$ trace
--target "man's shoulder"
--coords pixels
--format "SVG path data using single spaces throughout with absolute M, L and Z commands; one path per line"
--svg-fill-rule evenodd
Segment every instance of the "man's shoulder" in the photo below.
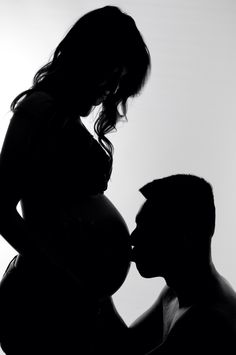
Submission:
M 177 325 L 176 329 L 182 331 L 186 332 L 186 334 L 195 336 L 194 333 L 198 334 L 202 337 L 204 337 L 213 339 L 219 337 L 219 339 L 228 339 L 228 341 L 236 338 L 236 309 L 234 309 L 234 313 L 231 313 L 226 305 L 218 303 L 211 303 L 213 304 L 208 304 L 192 306 L 185 314 L 184 316 Z
M 214 305 L 208 306 L 197 305 L 189 308 L 182 317 L 181 316 L 172 328 L 162 347 L 166 350 L 168 349 L 175 350 L 183 354 L 192 354 L 204 352 L 204 350 L 208 353 L 213 353 L 218 351 L 227 353 L 228 350 L 233 348 L 236 352 L 235 338 L 236 340 L 236 321 L 229 317 L 227 313 L 221 310 Z
M 162 290 L 160 294 L 159 298 L 162 303 L 167 304 L 171 302 L 175 299 L 177 299 L 177 296 L 173 289 L 167 285 L 165 285 Z
M 207 297 L 191 308 L 189 315 L 199 321 L 204 320 L 206 325 L 210 323 L 214 329 L 215 328 L 219 329 L 219 327 L 224 328 L 231 327 L 233 330 L 233 326 L 236 327 L 236 294 L 234 290 L 231 286 L 226 280 L 222 278 L 223 281 L 220 286 L 218 290 L 214 290 L 214 294 L 211 294 L 210 297 Z

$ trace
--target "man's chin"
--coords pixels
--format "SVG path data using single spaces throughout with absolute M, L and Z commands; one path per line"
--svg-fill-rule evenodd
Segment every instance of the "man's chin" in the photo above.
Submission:
M 140 275 L 144 278 L 152 278 L 157 277 L 155 273 L 147 267 L 141 266 L 137 261 L 136 263 L 136 267 Z

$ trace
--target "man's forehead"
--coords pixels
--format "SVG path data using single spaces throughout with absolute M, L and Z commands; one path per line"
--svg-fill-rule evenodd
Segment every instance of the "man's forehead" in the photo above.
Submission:
M 139 223 L 142 218 L 142 214 L 143 204 L 139 209 L 137 214 L 136 215 L 135 219 L 136 223 Z
M 140 223 L 149 217 L 150 217 L 151 213 L 155 212 L 154 211 L 154 207 L 152 203 L 149 202 L 151 201 L 146 200 L 141 206 L 136 216 L 135 220 L 137 224 Z

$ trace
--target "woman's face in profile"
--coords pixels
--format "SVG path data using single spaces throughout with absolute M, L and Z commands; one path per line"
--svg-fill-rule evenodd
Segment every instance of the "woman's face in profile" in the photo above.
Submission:
M 81 102 L 81 111 L 80 115 L 83 117 L 87 116 L 92 111 L 93 107 L 98 106 L 110 95 L 112 95 L 116 93 L 119 87 L 120 81 L 122 77 L 126 74 L 127 70 L 125 69 L 116 68 L 104 74 L 97 84 L 92 82 L 89 86 L 87 82 L 84 92 L 83 102 Z M 85 97 L 85 92 L 87 94 Z

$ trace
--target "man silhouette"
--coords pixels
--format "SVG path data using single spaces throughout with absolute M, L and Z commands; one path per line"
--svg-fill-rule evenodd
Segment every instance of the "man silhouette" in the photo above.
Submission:
M 215 210 L 214 199 L 211 185 L 202 178 L 196 176 L 178 174 L 155 180 L 139 189 L 146 199 L 136 217 L 136 227 L 131 236 L 133 248 L 132 257 L 140 274 L 145 278 L 158 277 L 164 277 L 166 284 L 153 306 L 134 322 L 129 329 L 129 337 L 131 341 L 131 349 L 129 353 L 138 354 L 198 354 L 202 353 L 213 354 L 218 353 L 227 354 L 236 353 L 236 293 L 227 281 L 217 271 L 213 263 L 211 253 L 211 239 L 214 233 L 215 225 Z

